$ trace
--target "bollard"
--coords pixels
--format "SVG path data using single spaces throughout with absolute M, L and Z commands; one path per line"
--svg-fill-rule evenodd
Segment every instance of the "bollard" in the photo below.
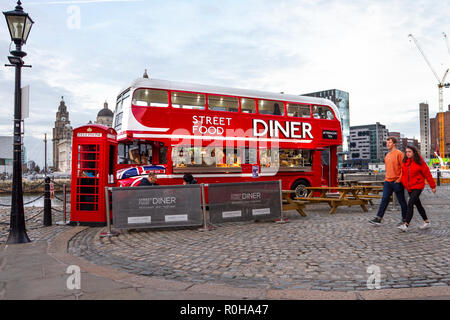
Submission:
M 203 220 L 203 224 L 202 228 L 199 228 L 198 231 L 210 231 L 216 229 L 213 225 L 209 224 L 206 219 L 206 207 L 205 188 L 205 184 L 202 183 L 201 186 L 201 196 L 202 206 Z
M 64 184 L 63 187 L 63 199 L 64 215 L 64 224 L 66 224 L 66 216 L 67 212 L 66 207 L 66 194 L 67 196 L 66 184 Z
M 46 226 L 51 226 L 52 224 L 51 204 L 50 193 L 50 177 L 46 177 L 45 179 L 44 204 L 44 208 L 43 225 Z
M 109 193 L 112 192 L 112 188 L 110 187 L 105 187 L 105 201 L 107 220 L 107 231 L 100 234 L 100 238 L 116 236 L 120 235 L 120 232 L 118 231 L 112 230 L 111 221 L 110 208 Z
M 437 169 L 437 186 L 440 186 L 440 171 L 441 170 Z

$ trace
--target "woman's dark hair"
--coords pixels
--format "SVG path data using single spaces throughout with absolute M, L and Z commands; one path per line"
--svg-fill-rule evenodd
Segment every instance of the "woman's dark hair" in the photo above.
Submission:
M 418 164 L 421 165 L 422 163 L 422 159 L 420 154 L 416 147 L 412 146 L 407 146 L 405 149 L 406 152 L 406 149 L 409 149 L 413 151 L 413 155 L 412 159 Z M 408 158 L 405 153 L 405 156 L 403 162 L 406 162 Z
M 187 173 L 183 176 L 184 181 L 187 183 L 191 183 L 194 179 L 195 178 L 191 175 L 193 174 Z

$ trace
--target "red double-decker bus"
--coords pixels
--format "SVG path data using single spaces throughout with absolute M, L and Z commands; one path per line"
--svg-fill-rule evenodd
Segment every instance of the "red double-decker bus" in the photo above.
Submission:
M 213 86 L 141 78 L 136 80 L 118 95 L 113 124 L 118 134 L 118 179 L 121 186 L 135 185 L 150 171 L 157 172 L 158 184 L 182 184 L 184 174 L 190 172 L 199 183 L 214 183 L 281 180 L 283 189 L 294 189 L 299 197 L 307 193 L 304 188 L 308 186 L 337 186 L 337 146 L 341 145 L 342 139 L 339 110 L 331 101 L 319 98 Z

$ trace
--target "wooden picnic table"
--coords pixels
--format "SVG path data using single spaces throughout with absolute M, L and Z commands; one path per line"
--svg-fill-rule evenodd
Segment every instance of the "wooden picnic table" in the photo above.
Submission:
M 332 214 L 336 211 L 339 206 L 345 206 L 360 205 L 364 212 L 368 212 L 366 205 L 368 204 L 370 199 L 366 197 L 368 195 L 362 195 L 363 188 L 355 187 L 308 187 L 305 188 L 311 191 L 307 197 L 296 197 L 295 200 L 311 202 L 312 203 L 328 203 L 331 209 L 329 213 Z M 315 192 L 319 192 L 319 197 L 314 197 Z M 330 191 L 335 191 L 338 193 L 330 193 Z
M 358 180 L 339 180 L 339 184 L 342 186 L 346 186 L 350 187 L 357 184 Z
M 384 185 L 384 181 L 358 181 L 357 185 L 367 185 L 382 186 Z
M 303 210 L 308 202 L 294 199 L 292 199 L 290 195 L 294 193 L 295 195 L 295 190 L 282 190 L 282 201 L 283 199 L 282 209 L 283 211 L 292 210 L 296 210 L 299 214 L 303 216 L 307 216 L 305 212 Z

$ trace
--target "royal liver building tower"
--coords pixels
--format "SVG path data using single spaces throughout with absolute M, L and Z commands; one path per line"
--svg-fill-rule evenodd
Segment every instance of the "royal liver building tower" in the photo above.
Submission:
M 63 97 L 62 96 L 56 117 L 55 125 L 53 129 L 53 168 L 54 172 L 59 171 L 66 172 L 70 171 L 71 156 L 72 134 L 73 129 L 70 125 L 69 117 L 69 113 L 65 104 Z

